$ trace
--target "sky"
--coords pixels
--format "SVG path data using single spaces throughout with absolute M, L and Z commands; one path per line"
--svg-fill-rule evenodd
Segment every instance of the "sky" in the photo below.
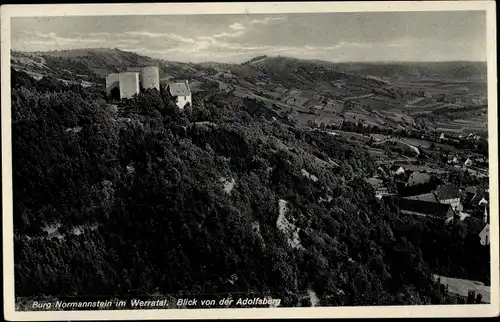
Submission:
M 11 19 L 11 49 L 22 51 L 44 51 L 83 48 L 116 48 L 166 60 L 189 62 L 204 62 L 209 61 L 239 63 L 260 55 L 293 57 L 305 59 L 317 59 L 338 62 L 427 61 L 486 61 L 486 11 L 459 11 L 421 12 L 357 12 L 353 13 L 253 14 L 160 15 L 36 17 L 17 17 Z

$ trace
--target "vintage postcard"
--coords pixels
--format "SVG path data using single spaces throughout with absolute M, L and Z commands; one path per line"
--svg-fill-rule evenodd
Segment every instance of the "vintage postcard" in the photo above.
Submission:
M 1 7 L 2 173 L 4 296 L 5 319 L 14 321 L 132 319 L 200 319 L 362 317 L 478 317 L 499 315 L 498 164 L 495 8 L 494 1 L 215 3 L 44 5 L 13 5 Z

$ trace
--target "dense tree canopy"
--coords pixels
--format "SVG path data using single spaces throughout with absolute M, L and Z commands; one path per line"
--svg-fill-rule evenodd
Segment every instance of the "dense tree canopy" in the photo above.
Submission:
M 191 111 L 182 111 L 156 91 L 148 91 L 120 104 L 117 112 L 95 93 L 82 88 L 37 81 L 14 71 L 12 79 L 12 129 L 15 237 L 16 292 L 18 296 L 60 296 L 90 294 L 98 295 L 203 293 L 216 292 L 268 292 L 280 295 L 286 305 L 300 305 L 303 292 L 314 289 L 323 305 L 369 305 L 445 303 L 449 300 L 431 278 L 438 266 L 435 261 L 447 252 L 449 258 L 463 261 L 479 254 L 460 255 L 455 248 L 453 231 L 440 236 L 445 227 L 399 216 L 397 208 L 375 198 L 373 189 L 362 179 L 374 171 L 375 166 L 367 152 L 339 137 L 292 126 L 272 111 L 251 100 L 236 100 L 223 93 L 207 99 L 196 98 Z M 299 229 L 300 247 L 291 247 L 286 233 L 277 228 L 281 199 L 287 202 L 286 219 Z M 434 246 L 425 236 L 435 236 L 438 247 Z M 453 272 L 455 267 L 446 266 L 441 272 Z

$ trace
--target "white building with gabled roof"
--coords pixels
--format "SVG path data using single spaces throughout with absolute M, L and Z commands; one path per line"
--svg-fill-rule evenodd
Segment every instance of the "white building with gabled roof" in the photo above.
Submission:
M 192 105 L 192 94 L 187 80 L 183 80 L 185 81 L 171 82 L 167 87 L 169 95 L 174 98 L 176 102 L 176 104 L 180 109 L 184 109 L 187 104 Z
M 458 211 L 462 211 L 463 207 L 461 203 L 460 195 L 460 191 L 458 187 L 450 184 L 443 185 L 439 185 L 433 192 L 437 199 L 440 203 L 449 204 L 452 206 L 453 210 Z

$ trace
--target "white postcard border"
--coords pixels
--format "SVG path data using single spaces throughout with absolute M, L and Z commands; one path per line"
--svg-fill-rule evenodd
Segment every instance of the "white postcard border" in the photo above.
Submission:
M 330 317 L 334 318 L 371 317 L 482 317 L 499 315 L 500 309 L 499 286 L 499 271 L 498 164 L 498 148 L 496 50 L 496 14 L 494 1 L 452 1 L 396 2 L 369 1 L 365 2 L 318 2 L 260 3 L 186 3 L 156 4 L 98 4 L 19 5 L 1 6 L 1 42 L 2 144 L 3 250 L 4 276 L 4 312 L 6 320 L 27 321 L 49 320 L 164 319 L 229 319 L 252 318 L 311 318 Z M 349 307 L 287 308 L 220 309 L 127 310 L 91 311 L 20 312 L 15 310 L 12 199 L 12 170 L 10 96 L 10 17 L 52 16 L 121 15 L 249 14 L 344 12 L 393 11 L 461 11 L 463 10 L 485 10 L 487 14 L 488 109 L 490 201 L 491 269 L 491 304 L 472 305 Z

